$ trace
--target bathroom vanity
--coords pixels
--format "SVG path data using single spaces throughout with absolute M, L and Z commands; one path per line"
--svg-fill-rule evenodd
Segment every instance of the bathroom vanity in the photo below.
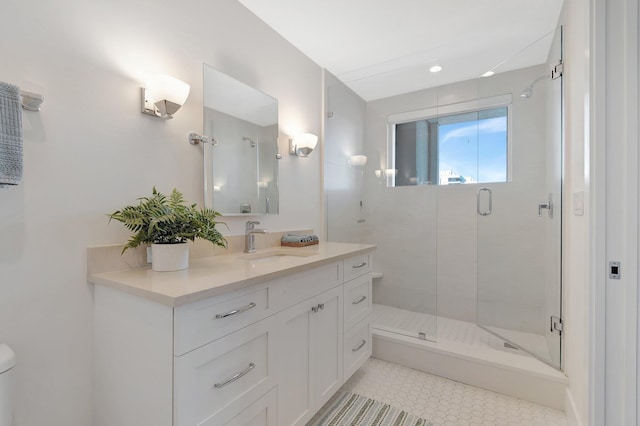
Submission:
M 154 272 L 147 268 L 89 275 L 89 281 L 95 285 L 95 367 L 94 426 L 138 426 L 253 425 L 305 425 L 340 387 L 371 355 L 370 313 L 371 309 L 371 255 L 375 246 L 337 243 L 322 243 L 317 246 L 301 248 L 270 248 L 251 254 L 230 254 L 192 260 L 190 269 L 173 272 Z

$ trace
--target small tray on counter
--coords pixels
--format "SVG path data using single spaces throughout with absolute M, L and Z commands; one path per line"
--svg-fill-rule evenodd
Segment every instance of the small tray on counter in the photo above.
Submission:
M 285 234 L 281 239 L 281 246 L 290 247 L 302 247 L 319 244 L 319 238 L 315 235 L 307 235 Z

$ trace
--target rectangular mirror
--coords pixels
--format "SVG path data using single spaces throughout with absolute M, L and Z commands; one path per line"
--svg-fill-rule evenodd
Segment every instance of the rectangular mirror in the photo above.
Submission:
M 212 142 L 204 144 L 204 167 L 205 207 L 214 209 L 225 216 L 242 215 L 260 215 L 277 214 L 279 209 L 277 147 L 278 127 L 278 100 L 205 64 L 203 81 L 204 93 L 204 134 L 210 138 Z

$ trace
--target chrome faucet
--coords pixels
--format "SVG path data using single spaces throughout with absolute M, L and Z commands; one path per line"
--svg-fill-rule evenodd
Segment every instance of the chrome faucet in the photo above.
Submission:
M 265 234 L 269 232 L 265 229 L 256 229 L 255 226 L 261 222 L 255 221 L 247 221 L 245 231 L 245 244 L 244 253 L 252 253 L 256 251 L 255 246 L 255 234 Z

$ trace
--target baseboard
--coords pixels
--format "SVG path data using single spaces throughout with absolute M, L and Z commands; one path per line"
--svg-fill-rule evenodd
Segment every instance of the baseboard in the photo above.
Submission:
M 567 420 L 568 426 L 583 426 L 583 423 L 578 415 L 578 411 L 575 405 L 575 402 L 568 386 L 565 393 L 565 413 Z

